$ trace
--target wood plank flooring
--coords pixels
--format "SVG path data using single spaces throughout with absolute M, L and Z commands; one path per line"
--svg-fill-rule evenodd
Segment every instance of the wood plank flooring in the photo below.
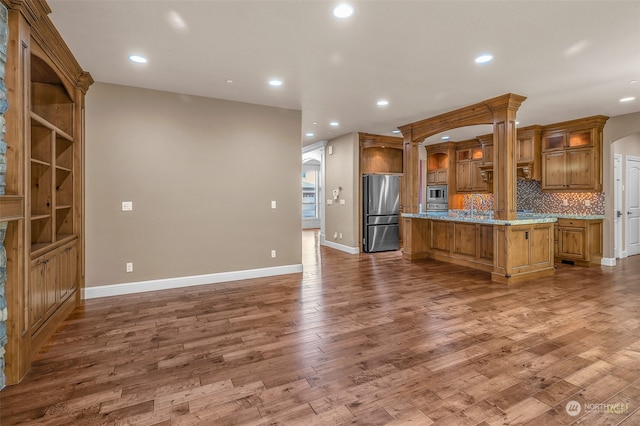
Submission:
M 351 255 L 316 245 L 317 231 L 304 231 L 304 273 L 182 289 L 89 300 L 73 312 L 40 355 L 23 381 L 0 392 L 0 424 L 86 425 L 121 424 L 150 425 L 332 425 L 351 424 L 374 425 L 569 425 L 640 425 L 640 256 L 623 259 L 616 268 L 558 265 L 556 276 L 509 287 L 491 283 L 489 274 L 436 261 L 404 262 L 399 252 Z

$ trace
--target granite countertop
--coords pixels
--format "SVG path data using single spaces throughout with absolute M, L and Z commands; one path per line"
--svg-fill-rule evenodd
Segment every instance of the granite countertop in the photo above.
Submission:
M 523 225 L 537 223 L 549 223 L 556 222 L 558 218 L 577 219 L 604 219 L 604 215 L 578 215 L 552 214 L 540 213 L 518 212 L 516 220 L 502 220 L 493 218 L 493 212 L 481 211 L 476 211 L 472 217 L 469 210 L 450 210 L 447 212 L 402 213 L 402 217 L 415 218 L 420 218 L 436 220 L 478 223 L 501 225 Z

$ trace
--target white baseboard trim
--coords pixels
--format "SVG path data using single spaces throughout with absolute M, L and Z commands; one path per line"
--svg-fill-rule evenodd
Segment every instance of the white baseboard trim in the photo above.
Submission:
M 90 287 L 83 288 L 83 295 L 84 299 L 88 299 L 129 294 L 194 286 L 265 277 L 303 272 L 303 268 L 302 264 L 289 265 L 248 270 L 226 272 L 192 276 L 153 280 L 109 285 Z
M 328 247 L 332 248 L 351 254 L 359 254 L 359 248 L 357 247 L 352 247 L 325 240 L 320 242 L 322 243 L 321 244 Z
M 616 266 L 616 258 L 607 258 L 603 257 L 602 259 L 601 257 L 601 265 L 606 266 Z

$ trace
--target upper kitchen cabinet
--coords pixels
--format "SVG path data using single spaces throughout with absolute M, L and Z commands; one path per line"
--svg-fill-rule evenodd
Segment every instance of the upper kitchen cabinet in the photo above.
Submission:
M 538 125 L 518 128 L 517 133 L 516 158 L 518 178 L 541 181 L 541 163 L 540 159 L 541 151 L 541 139 L 542 127 Z
M 365 133 L 359 133 L 360 157 L 360 168 L 361 174 L 381 173 L 382 174 L 403 174 L 403 138 Z
M 469 141 L 459 142 L 456 148 L 456 193 L 467 193 L 486 192 L 489 188 L 482 175 L 483 157 L 483 149 L 479 140 L 474 139 Z
M 449 171 L 453 169 L 453 164 L 455 153 L 455 146 L 453 142 L 447 142 L 426 146 L 427 160 L 427 185 L 448 185 L 449 179 Z
M 558 192 L 567 191 L 597 192 L 602 191 L 602 134 L 604 125 L 609 117 L 602 116 L 595 116 L 559 123 L 542 127 L 542 189 L 546 191 Z

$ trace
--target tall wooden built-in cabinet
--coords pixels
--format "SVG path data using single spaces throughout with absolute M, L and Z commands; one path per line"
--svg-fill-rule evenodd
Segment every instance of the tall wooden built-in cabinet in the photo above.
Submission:
M 17 383 L 28 370 L 34 357 L 64 319 L 81 300 L 81 290 L 84 286 L 84 203 L 84 97 L 93 80 L 79 65 L 48 17 L 51 10 L 44 0 L 1 0 L 9 9 L 9 37 L 6 74 L 9 108 L 6 113 L 7 167 L 6 193 L 23 199 L 23 219 L 11 222 L 7 230 L 5 245 L 7 252 L 7 271 L 8 339 L 5 370 L 8 384 Z

